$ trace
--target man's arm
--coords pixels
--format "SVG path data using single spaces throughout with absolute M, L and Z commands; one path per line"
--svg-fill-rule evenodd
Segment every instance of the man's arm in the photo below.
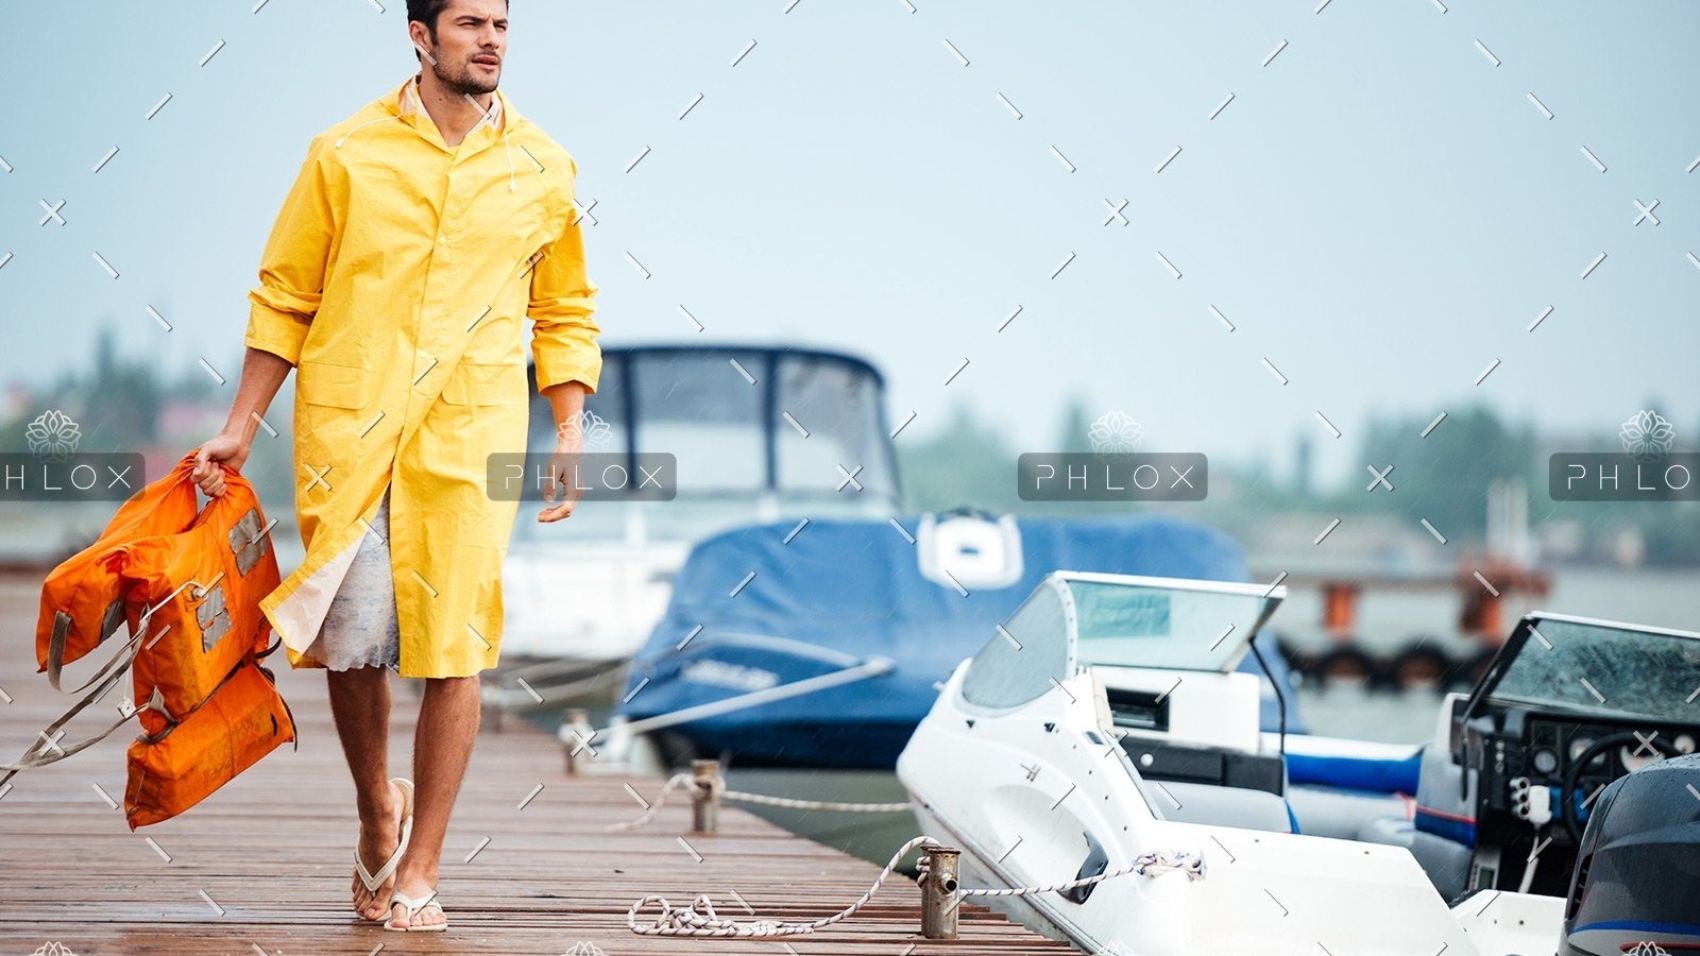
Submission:
M 534 325 L 532 345 L 539 390 L 550 402 L 558 438 L 553 462 L 557 477 L 543 497 L 552 505 L 539 514 L 539 521 L 552 522 L 570 516 L 578 501 L 577 482 L 566 480 L 583 447 L 579 423 L 586 395 L 595 393 L 602 365 L 598 324 L 593 317 L 598 287 L 587 277 L 580 225 L 575 207 L 565 229 L 533 269 L 528 314 Z M 561 500 L 556 504 L 556 487 L 561 489 Z
M 264 350 L 248 347 L 236 395 L 224 427 L 218 435 L 202 444 L 197 454 L 193 476 L 203 493 L 211 497 L 221 496 L 225 490 L 224 471 L 211 463 L 219 461 L 239 473 L 246 460 L 260 421 L 292 367 L 286 359 Z
M 324 157 L 324 138 L 316 136 L 275 223 L 262 256 L 258 286 L 249 292 L 250 314 L 244 341 L 247 348 L 240 380 L 224 429 L 198 449 L 193 476 L 204 494 L 215 497 L 225 491 L 224 470 L 216 466 L 223 463 L 238 473 L 246 460 L 259 423 L 292 367 L 298 363 L 304 339 L 321 302 L 330 251 L 336 229 L 328 164 Z

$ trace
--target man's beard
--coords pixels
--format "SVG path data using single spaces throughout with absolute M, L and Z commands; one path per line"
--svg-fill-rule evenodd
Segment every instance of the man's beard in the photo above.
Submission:
M 483 79 L 474 73 L 470 62 L 462 64 L 458 73 L 449 74 L 440 58 L 430 66 L 434 73 L 441 82 L 450 89 L 459 94 L 474 96 L 489 94 L 497 89 L 500 76 L 487 80 Z

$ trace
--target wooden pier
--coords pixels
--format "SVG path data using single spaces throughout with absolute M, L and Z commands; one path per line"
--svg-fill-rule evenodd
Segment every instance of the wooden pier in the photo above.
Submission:
M 914 882 L 895 873 L 866 907 L 844 922 L 808 935 L 761 938 L 669 938 L 634 935 L 625 924 L 632 903 L 655 893 L 680 906 L 709 893 L 721 917 L 798 921 L 830 916 L 863 894 L 880 868 L 786 832 L 733 806 L 722 807 L 716 834 L 692 835 L 689 798 L 676 792 L 652 823 L 641 829 L 608 833 L 607 824 L 635 819 L 641 808 L 626 786 L 651 799 L 663 781 L 615 775 L 566 776 L 560 743 L 520 721 L 508 720 L 502 732 L 481 735 L 447 838 L 439 894 L 451 924 L 447 933 L 393 933 L 355 917 L 349 896 L 356 826 L 352 786 L 332 727 L 321 672 L 291 670 L 279 659 L 273 669 L 299 723 L 300 750 L 281 749 L 182 817 L 133 832 L 105 795 L 122 800 L 127 731 L 56 765 L 19 775 L 0 797 L 0 954 L 306 956 L 391 953 L 610 954 L 846 954 L 983 956 L 1074 952 L 1067 944 L 1042 938 L 976 904 L 961 906 L 959 940 L 925 940 L 920 934 L 921 893 Z M 11 573 L 0 579 L 0 761 L 18 756 L 67 704 L 35 670 L 32 647 L 40 578 Z M 401 682 L 396 688 L 391 773 L 408 776 L 416 699 Z M 73 722 L 68 741 L 115 714 L 119 690 Z M 66 676 L 73 685 L 93 670 L 91 663 Z

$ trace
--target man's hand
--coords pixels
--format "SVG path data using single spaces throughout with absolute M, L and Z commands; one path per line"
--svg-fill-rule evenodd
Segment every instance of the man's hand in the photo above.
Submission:
M 225 471 L 218 465 L 226 465 L 233 471 L 239 473 L 249 454 L 250 444 L 245 438 L 225 432 L 218 435 L 202 444 L 195 454 L 195 464 L 192 475 L 202 493 L 213 498 L 222 496 L 226 489 Z
M 582 458 L 583 437 L 575 419 L 558 427 L 557 447 L 550 461 L 552 479 L 542 496 L 551 506 L 539 513 L 538 520 L 544 523 L 554 522 L 571 516 L 582 494 L 577 478 L 577 470 Z

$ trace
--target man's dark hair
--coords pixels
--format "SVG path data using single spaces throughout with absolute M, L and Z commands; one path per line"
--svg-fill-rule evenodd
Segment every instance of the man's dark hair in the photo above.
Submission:
M 433 44 L 437 38 L 437 26 L 440 15 L 451 0 L 407 0 L 407 13 L 409 21 L 419 21 L 425 24 Z M 422 62 L 423 58 L 416 50 L 416 58 Z

